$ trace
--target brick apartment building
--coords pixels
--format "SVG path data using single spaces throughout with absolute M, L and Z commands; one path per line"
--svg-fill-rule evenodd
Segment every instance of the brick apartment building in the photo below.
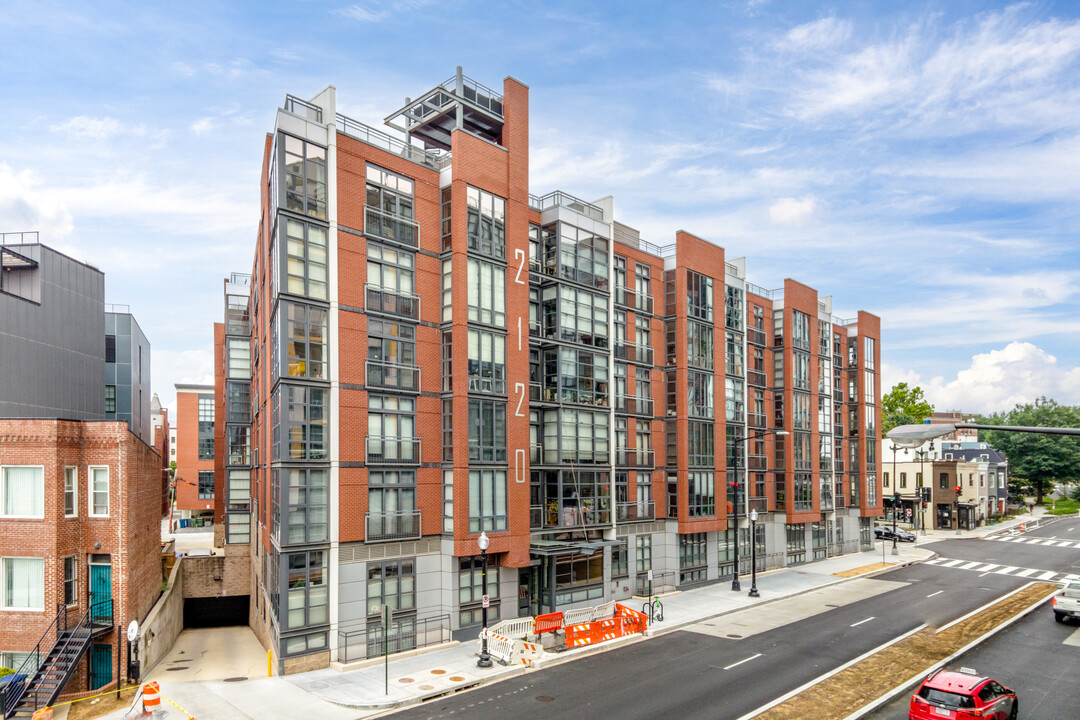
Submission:
M 176 432 L 176 467 L 173 480 L 175 491 L 175 510 L 180 512 L 180 518 L 204 521 L 213 519 L 215 503 L 215 433 L 216 401 L 213 385 L 177 384 L 175 388 L 177 393 Z
M 683 231 L 661 248 L 616 219 L 612 198 L 589 203 L 559 191 L 539 197 L 529 191 L 528 87 L 508 77 L 498 93 L 460 73 L 387 117 L 396 137 L 338 114 L 332 85 L 307 102 L 288 95 L 266 140 L 261 181 L 262 208 L 251 276 L 232 276 L 244 293 L 226 291 L 226 326 L 215 334 L 229 415 L 229 483 L 222 478 L 228 545 L 252 544 L 252 625 L 285 673 L 382 651 L 381 607 L 395 611 L 388 634 L 394 650 L 408 647 L 435 624 L 471 637 L 481 622 L 479 533 L 490 535 L 489 621 L 623 599 L 646 587 L 649 570 L 658 589 L 725 580 L 750 569 L 751 541 L 762 569 L 802 563 L 870 546 L 872 518 L 881 513 L 877 458 L 880 407 L 880 326 L 876 316 L 834 317 L 831 298 L 790 279 L 773 291 L 747 282 L 745 259 L 727 259 L 724 249 Z M 744 518 L 752 508 L 761 516 L 754 539 Z

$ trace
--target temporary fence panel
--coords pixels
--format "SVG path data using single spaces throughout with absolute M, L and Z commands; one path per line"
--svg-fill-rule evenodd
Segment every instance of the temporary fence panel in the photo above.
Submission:
M 555 612 L 536 616 L 533 620 L 533 634 L 538 635 L 549 632 L 553 632 L 562 629 L 564 624 L 564 612 Z

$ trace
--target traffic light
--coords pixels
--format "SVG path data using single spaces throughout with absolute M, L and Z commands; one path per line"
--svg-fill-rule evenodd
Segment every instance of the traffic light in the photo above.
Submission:
M 958 484 L 955 488 L 955 491 L 958 498 L 962 493 L 962 486 Z
M 931 500 L 932 489 L 928 486 L 924 486 L 919 488 L 919 495 L 925 507 L 927 503 Z
M 893 507 L 900 507 L 901 503 L 901 496 L 899 492 L 894 492 L 892 499 Z

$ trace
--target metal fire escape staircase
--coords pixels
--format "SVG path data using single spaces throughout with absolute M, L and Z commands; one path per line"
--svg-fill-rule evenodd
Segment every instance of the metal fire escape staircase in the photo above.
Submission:
M 61 691 L 75 672 L 80 662 L 87 654 L 94 641 L 113 629 L 113 600 L 93 602 L 75 626 L 67 628 L 67 608 L 61 605 L 53 621 L 43 634 L 34 649 L 8 682 L 0 684 L 3 718 L 31 718 L 34 712 L 55 702 Z

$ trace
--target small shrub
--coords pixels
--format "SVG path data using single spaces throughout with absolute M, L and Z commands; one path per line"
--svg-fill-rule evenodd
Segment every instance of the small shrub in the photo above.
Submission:
M 7 667 L 0 667 L 0 678 L 9 675 L 14 674 L 15 671 L 11 668 Z

